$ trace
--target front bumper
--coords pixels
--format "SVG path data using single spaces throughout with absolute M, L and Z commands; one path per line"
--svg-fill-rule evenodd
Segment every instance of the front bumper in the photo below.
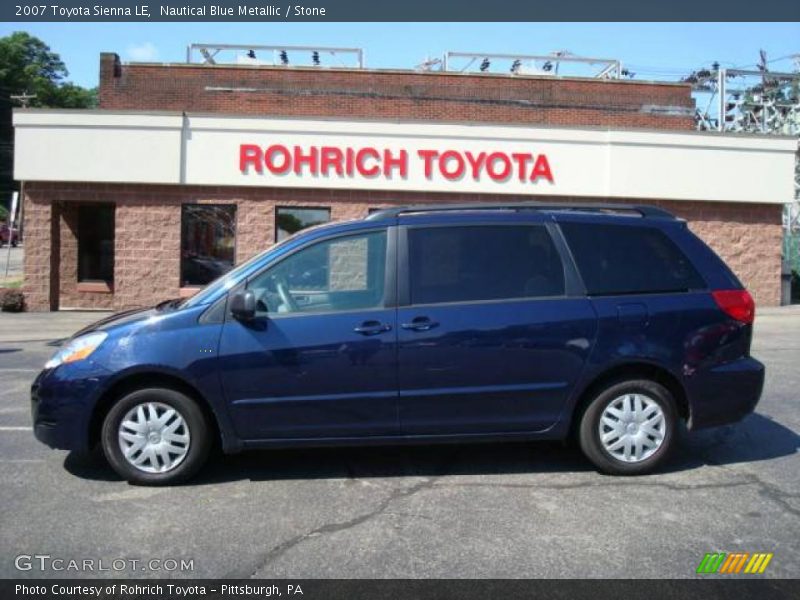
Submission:
M 91 417 L 98 398 L 102 392 L 102 385 L 107 375 L 94 368 L 76 368 L 69 366 L 62 366 L 55 369 L 42 371 L 31 386 L 31 409 L 34 434 L 37 439 L 51 448 L 81 451 L 89 450 Z
M 751 357 L 746 357 L 696 374 L 687 382 L 686 386 L 690 407 L 690 419 L 688 425 L 690 429 L 700 429 L 728 424 L 740 421 L 754 410 L 761 396 L 765 378 L 765 367 L 761 362 Z

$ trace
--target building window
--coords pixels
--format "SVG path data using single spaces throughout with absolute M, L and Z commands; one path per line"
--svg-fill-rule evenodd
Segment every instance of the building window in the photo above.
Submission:
M 232 205 L 192 204 L 184 204 L 182 208 L 181 223 L 181 286 L 200 286 L 205 285 L 222 275 L 232 268 L 234 261 L 236 206 Z
M 86 204 L 78 206 L 78 282 L 105 282 L 109 285 L 113 283 L 114 263 L 114 206 L 110 204 Z
M 276 242 L 282 241 L 300 230 L 330 221 L 330 209 L 326 208 L 306 208 L 278 207 L 276 210 Z

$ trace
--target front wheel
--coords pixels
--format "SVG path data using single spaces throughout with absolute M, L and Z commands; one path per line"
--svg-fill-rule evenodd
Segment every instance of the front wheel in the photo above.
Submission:
M 652 472 L 666 459 L 673 447 L 678 417 L 673 396 L 665 387 L 651 380 L 628 380 L 611 385 L 596 395 L 587 407 L 580 422 L 579 437 L 581 447 L 584 453 L 598 469 L 606 473 L 618 475 L 637 475 Z
M 150 485 L 166 485 L 178 483 L 191 477 L 205 462 L 211 445 L 210 430 L 204 414 L 196 402 L 187 396 L 174 390 L 159 388 L 150 388 L 135 391 L 125 396 L 112 406 L 103 423 L 102 434 L 102 447 L 107 460 L 116 472 L 131 483 Z

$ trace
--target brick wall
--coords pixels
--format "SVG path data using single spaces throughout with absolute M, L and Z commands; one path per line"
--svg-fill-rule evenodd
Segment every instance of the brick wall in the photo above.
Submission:
M 236 225 L 236 263 L 240 262 L 273 244 L 275 239 L 275 207 L 280 206 L 330 207 L 332 220 L 362 218 L 371 208 L 429 202 L 508 201 L 508 197 L 493 195 L 366 192 L 308 189 L 295 190 L 271 188 L 193 187 L 93 184 L 28 183 L 25 190 L 26 217 L 25 292 L 30 310 L 50 310 L 58 307 L 119 309 L 150 304 L 180 295 L 180 223 L 182 203 L 233 203 L 237 204 Z M 772 204 L 746 204 L 701 202 L 661 201 L 656 204 L 687 220 L 691 228 L 721 255 L 751 291 L 759 305 L 766 306 L 779 304 L 781 229 L 781 206 Z M 77 248 L 74 226 L 75 202 L 112 202 L 116 204 L 114 293 L 81 292 L 77 285 Z M 58 227 L 52 227 L 54 213 Z
M 58 286 L 60 234 L 58 208 L 48 190 L 42 189 L 35 184 L 28 184 L 23 188 L 25 245 L 24 260 L 24 278 L 23 290 L 29 310 L 58 310 Z
M 120 64 L 117 54 L 103 53 L 100 66 L 99 106 L 103 109 L 186 111 L 277 116 L 362 118 L 481 122 L 626 128 L 693 129 L 694 105 L 689 84 L 621 80 L 567 79 L 431 72 L 354 70 L 185 64 Z
M 719 208 L 713 203 L 690 203 L 674 202 L 670 205 L 663 203 L 669 209 L 687 219 L 692 230 L 707 243 L 722 257 L 753 295 L 757 304 L 765 306 L 776 306 L 780 304 L 780 276 L 783 233 L 781 205 L 725 204 Z

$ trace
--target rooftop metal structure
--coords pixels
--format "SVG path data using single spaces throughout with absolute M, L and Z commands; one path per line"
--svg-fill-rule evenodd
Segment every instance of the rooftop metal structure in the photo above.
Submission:
M 690 83 L 695 91 L 708 97 L 706 106 L 696 112 L 696 129 L 708 131 L 784 135 L 800 137 L 800 54 L 783 58 L 794 58 L 795 72 L 770 71 L 766 53 L 762 49 L 756 69 L 721 68 L 716 62 L 711 68 L 698 69 L 683 80 Z M 783 217 L 784 238 L 783 243 L 783 258 L 790 263 L 792 269 L 800 271 L 800 147 L 795 165 L 795 201 L 784 206 Z
M 518 54 L 463 52 L 448 51 L 440 58 L 428 58 L 416 66 L 416 70 L 456 73 L 487 73 L 517 75 L 534 75 L 554 77 L 582 77 L 604 79 L 618 79 L 634 75 L 623 68 L 620 60 L 603 58 L 577 56 L 565 50 L 544 54 Z M 269 66 L 366 69 L 364 49 L 352 47 L 203 43 L 191 43 L 186 50 L 186 63 L 211 65 L 220 64 L 235 64 L 257 66 Z
M 436 205 L 414 205 L 385 209 L 374 212 L 367 216 L 366 220 L 375 220 L 387 218 L 394 218 L 408 214 L 443 212 L 501 211 L 542 211 L 565 212 L 583 212 L 609 214 L 635 214 L 642 218 L 677 219 L 674 215 L 664 209 L 645 205 L 634 205 L 610 203 L 548 203 L 533 201 L 516 202 L 440 204 Z
M 473 65 L 480 59 L 477 69 L 480 72 L 490 72 L 492 62 L 500 62 L 508 67 L 508 73 L 515 75 L 539 75 L 556 77 L 563 76 L 582 76 L 603 79 L 619 79 L 628 74 L 623 68 L 620 60 L 591 57 L 584 57 L 573 55 L 567 51 L 560 51 L 545 55 L 462 52 L 448 51 L 444 53 L 441 67 L 441 71 L 458 72 L 474 71 Z M 578 65 L 589 68 L 588 74 L 574 74 L 563 71 L 564 67 Z M 467 64 L 457 68 L 454 59 L 468 59 Z
M 800 100 L 791 93 L 791 88 L 800 86 L 800 72 L 774 72 L 770 71 L 720 68 L 713 70 L 702 70 L 695 73 L 695 77 L 690 81 L 696 91 L 710 93 L 710 100 L 705 109 L 697 112 L 698 129 L 725 132 L 744 132 L 800 136 Z
M 315 46 L 262 45 L 201 43 L 193 43 L 187 46 L 186 55 L 186 63 L 191 64 L 197 54 L 202 60 L 200 64 L 216 65 L 219 54 L 233 54 L 234 60 L 227 63 L 257 66 L 261 65 L 280 66 L 306 66 L 322 68 L 353 68 L 362 69 L 365 65 L 364 52 L 362 48 Z M 348 63 L 341 58 L 350 58 Z M 298 56 L 302 58 L 298 62 Z

